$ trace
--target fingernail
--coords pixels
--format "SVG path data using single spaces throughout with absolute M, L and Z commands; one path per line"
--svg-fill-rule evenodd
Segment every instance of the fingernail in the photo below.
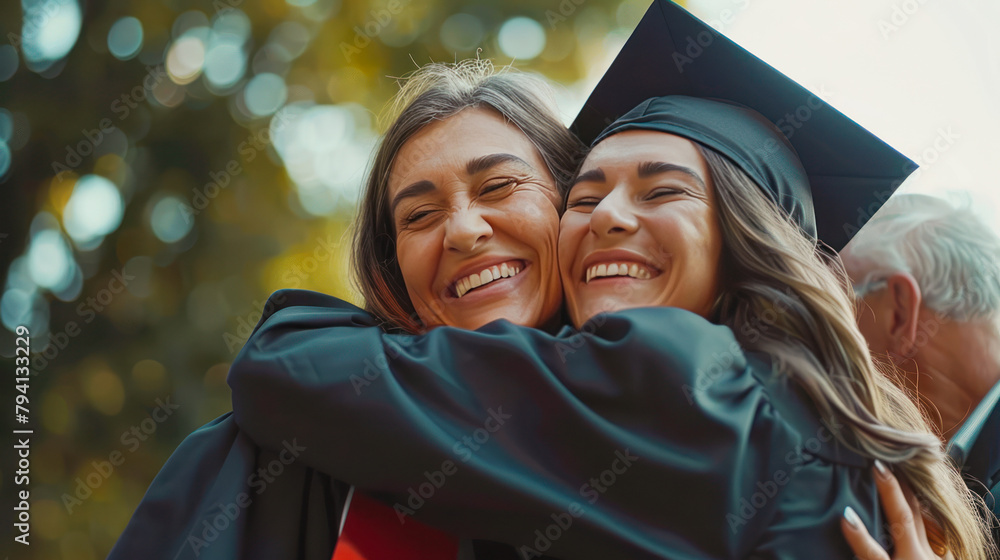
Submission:
M 879 474 L 883 477 L 889 477 L 889 472 L 886 466 L 881 461 L 876 459 L 874 462 L 875 467 Z
M 855 511 L 851 506 L 846 506 L 843 513 L 843 516 L 848 523 L 854 528 L 856 529 L 860 527 L 861 521 L 859 517 Z

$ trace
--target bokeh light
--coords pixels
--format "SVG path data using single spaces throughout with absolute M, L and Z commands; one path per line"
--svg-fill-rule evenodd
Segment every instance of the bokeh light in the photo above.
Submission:
M 223 89 L 233 85 L 242 77 L 246 69 L 246 58 L 240 43 L 231 39 L 213 38 L 213 42 L 205 56 L 205 78 L 216 88 Z
M 287 90 L 286 85 L 282 77 L 272 73 L 266 72 L 256 76 L 248 82 L 244 95 L 246 107 L 253 116 L 262 117 L 275 113 L 285 102 L 287 97 Z
M 173 81 L 181 85 L 187 84 L 195 80 L 200 74 L 205 63 L 205 45 L 201 38 L 192 34 L 183 36 L 174 42 L 168 52 L 166 62 L 166 69 Z
M 64 289 L 72 281 L 74 262 L 70 249 L 60 232 L 49 229 L 45 229 L 35 235 L 32 240 L 28 254 L 28 270 L 33 281 L 39 286 L 55 291 Z
M 12 155 L 9 147 L 5 140 L 0 140 L 0 178 L 3 178 L 10 169 L 12 161 Z
M 166 196 L 158 201 L 154 206 L 150 218 L 150 225 L 157 238 L 166 243 L 174 243 L 184 238 L 193 227 L 193 218 L 188 212 L 186 203 L 174 196 Z
M 301 207 L 310 214 L 320 216 L 331 213 L 342 205 L 353 205 L 361 186 L 365 167 L 375 142 L 376 135 L 371 129 L 368 113 L 357 105 L 314 105 L 307 103 L 298 103 L 288 107 L 272 120 L 271 131 L 275 146 L 296 186 Z
M 14 75 L 19 66 L 19 57 L 17 51 L 11 44 L 0 45 L 0 82 L 6 81 Z
M 297 22 L 287 21 L 279 24 L 272 29 L 269 37 L 269 41 L 282 46 L 289 54 L 292 58 L 296 58 L 302 54 L 308 45 L 310 38 L 310 32 L 301 24 Z
M 139 52 L 143 44 L 143 28 L 141 23 L 137 18 L 129 16 L 120 19 L 114 23 L 109 31 L 107 43 L 109 50 L 113 56 L 121 60 L 127 60 L 136 56 Z
M 98 175 L 85 175 L 77 181 L 64 211 L 63 220 L 66 231 L 77 245 L 85 245 L 112 232 L 120 225 L 124 210 L 123 200 L 117 187 L 106 178 Z
M 24 55 L 32 70 L 41 72 L 47 69 L 56 61 L 66 56 L 75 44 L 80 33 L 82 20 L 80 8 L 76 0 L 21 0 L 24 11 L 24 19 L 22 29 L 22 46 Z
M 545 49 L 546 37 L 544 29 L 539 22 L 527 17 L 515 17 L 506 21 L 500 29 L 498 40 L 500 48 L 504 54 L 514 59 L 523 61 L 530 60 L 536 57 Z
M 473 15 L 465 13 L 457 13 L 445 20 L 441 27 L 440 38 L 443 45 L 448 49 L 461 52 L 474 49 L 480 45 L 485 33 L 484 27 L 480 19 Z
M 232 8 L 227 10 L 223 10 L 217 13 L 212 22 L 212 30 L 215 34 L 227 36 L 238 41 L 243 42 L 249 39 L 251 35 L 252 24 L 249 17 L 243 11 L 236 8 Z
M 88 369 L 84 382 L 84 393 L 92 407 L 101 413 L 110 416 L 114 415 L 120 412 L 124 403 L 125 391 L 120 377 L 110 370 L 103 364 L 96 364 Z

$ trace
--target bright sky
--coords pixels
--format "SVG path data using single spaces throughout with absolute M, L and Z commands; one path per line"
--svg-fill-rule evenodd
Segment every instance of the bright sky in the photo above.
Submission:
M 993 127 L 1000 127 L 1000 23 L 1000 3 L 996 0 L 733 0 L 690 0 L 686 7 L 701 19 L 716 23 L 720 31 L 813 92 L 826 91 L 825 100 L 922 166 L 899 190 L 966 198 L 1000 234 L 1000 142 Z M 731 12 L 730 24 L 720 23 L 726 9 Z

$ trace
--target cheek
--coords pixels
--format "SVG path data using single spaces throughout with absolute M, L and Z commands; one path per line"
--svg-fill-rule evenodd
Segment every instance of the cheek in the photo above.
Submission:
M 589 215 L 572 212 L 567 212 L 563 217 L 560 223 L 558 242 L 558 257 L 561 273 L 568 274 L 579 249 L 580 242 L 589 228 Z
M 405 234 L 398 237 L 396 241 L 396 248 L 397 260 L 408 292 L 413 293 L 427 288 L 431 282 L 437 259 L 433 254 L 432 243 L 427 239 L 418 234 Z
M 559 231 L 559 218 L 557 210 L 543 193 L 535 193 L 531 192 L 519 197 L 512 197 L 509 203 L 498 209 L 510 232 L 513 236 L 532 248 L 539 254 L 548 255 L 554 250 Z

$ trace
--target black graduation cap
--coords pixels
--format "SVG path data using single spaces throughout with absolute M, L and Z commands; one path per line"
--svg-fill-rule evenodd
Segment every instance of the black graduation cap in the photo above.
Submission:
M 917 166 L 912 161 L 816 96 L 669 0 L 655 0 L 570 127 L 586 143 L 591 144 L 606 127 L 651 97 L 683 96 L 716 100 L 750 108 L 771 122 L 797 154 L 808 177 L 815 214 L 815 230 L 821 240 L 838 252 Z M 795 217 L 807 232 L 812 229 L 808 214 Z M 810 214 L 809 200 L 801 200 L 799 213 Z M 674 98 L 684 106 L 684 98 Z M 761 174 L 749 173 L 759 180 Z M 786 192 L 771 196 L 781 198 Z

